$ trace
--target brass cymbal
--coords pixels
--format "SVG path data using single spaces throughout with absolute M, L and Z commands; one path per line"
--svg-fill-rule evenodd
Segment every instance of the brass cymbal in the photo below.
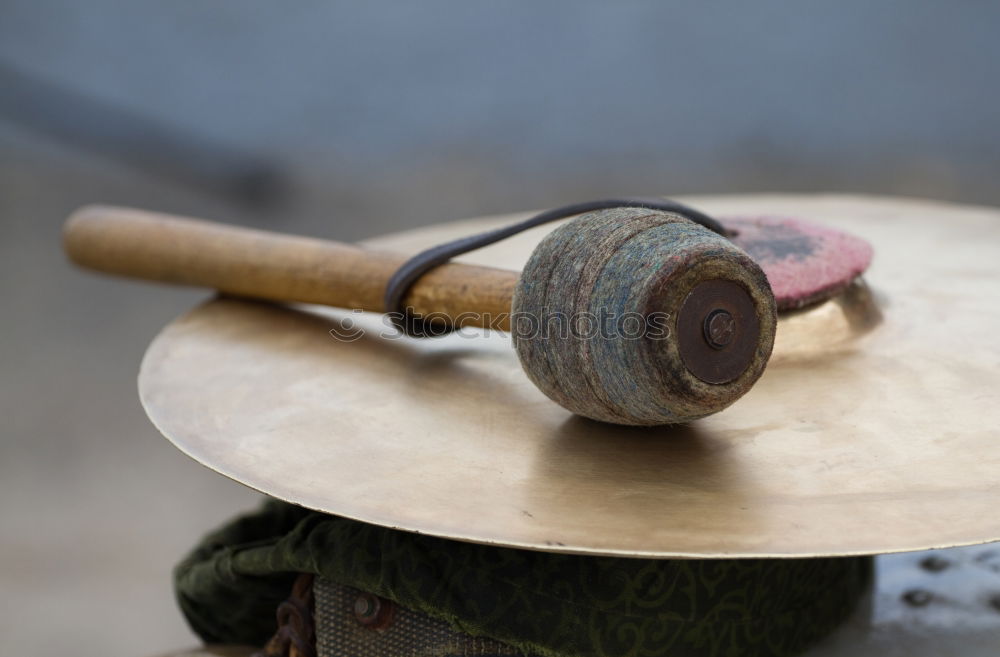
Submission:
M 764 213 L 802 217 L 859 235 L 875 245 L 875 259 L 865 279 L 827 303 L 780 318 L 771 364 L 754 389 L 725 412 L 679 427 L 644 428 L 615 427 L 575 417 L 547 399 L 525 378 L 506 334 L 463 332 L 432 340 L 388 339 L 381 316 L 309 307 L 291 308 L 234 299 L 211 300 L 169 324 L 148 348 L 139 377 L 140 397 L 152 421 L 177 447 L 208 467 L 277 498 L 371 523 L 462 540 L 555 551 L 657 557 L 790 557 L 884 553 L 1000 540 L 1000 342 L 1000 210 L 894 198 L 772 195 L 684 199 L 716 215 Z M 368 242 L 409 252 L 499 223 L 488 219 L 429 227 Z M 471 262 L 518 269 L 548 227 L 530 231 L 460 259 Z

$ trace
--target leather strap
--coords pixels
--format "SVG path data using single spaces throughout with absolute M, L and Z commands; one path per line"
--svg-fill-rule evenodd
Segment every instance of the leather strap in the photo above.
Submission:
M 393 324 L 406 335 L 413 337 L 437 337 L 453 331 L 455 327 L 443 327 L 437 323 L 433 328 L 403 307 L 403 301 L 411 286 L 425 273 L 459 255 L 487 246 L 534 227 L 560 219 L 592 211 L 621 207 L 637 207 L 674 213 L 701 225 L 721 235 L 728 236 L 726 229 L 718 221 L 699 211 L 674 201 L 662 199 L 617 198 L 578 203 L 563 206 L 540 213 L 520 222 L 474 235 L 461 238 L 427 249 L 415 255 L 398 268 L 387 284 L 384 297 L 385 310 Z

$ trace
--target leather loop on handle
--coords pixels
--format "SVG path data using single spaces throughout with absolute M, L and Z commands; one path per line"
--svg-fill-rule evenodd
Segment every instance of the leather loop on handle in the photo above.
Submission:
M 73 263 L 106 273 L 174 284 L 214 288 L 224 293 L 272 300 L 310 303 L 380 312 L 384 312 L 383 291 L 394 272 L 407 260 L 407 255 L 366 249 L 332 241 L 273 233 L 128 208 L 89 205 L 73 213 L 64 226 L 64 247 Z M 490 321 L 492 327 L 507 331 L 510 323 L 496 318 L 507 317 L 518 272 L 499 269 L 449 263 L 429 272 L 410 288 L 404 303 L 420 315 L 439 313 L 463 325 L 481 326 Z
M 457 256 L 492 244 L 526 230 L 558 220 L 589 212 L 619 208 L 642 208 L 673 213 L 701 225 L 718 234 L 728 236 L 728 232 L 722 224 L 702 212 L 669 199 L 652 199 L 621 197 L 565 205 L 536 214 L 526 219 L 490 230 L 456 239 L 427 249 L 409 258 L 391 277 L 385 290 L 384 304 L 394 325 L 405 334 L 415 337 L 425 337 L 442 335 L 458 327 L 436 322 L 430 322 L 413 314 L 404 302 L 410 287 L 428 272 Z

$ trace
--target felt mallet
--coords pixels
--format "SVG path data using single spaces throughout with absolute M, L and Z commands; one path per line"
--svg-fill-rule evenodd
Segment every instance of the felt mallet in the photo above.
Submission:
M 746 393 L 763 372 L 773 347 L 777 307 L 765 273 L 744 251 L 722 236 L 675 213 L 634 207 L 605 209 L 581 215 L 553 230 L 536 248 L 522 273 L 449 262 L 426 273 L 409 286 L 403 302 L 416 316 L 448 318 L 459 326 L 490 326 L 511 331 L 516 352 L 527 375 L 550 398 L 574 413 L 594 419 L 625 425 L 656 425 L 689 421 L 722 410 Z M 385 312 L 385 287 L 408 256 L 323 240 L 279 234 L 125 208 L 90 206 L 73 213 L 64 229 L 65 250 L 76 264 L 107 273 L 175 284 L 209 287 L 231 295 Z

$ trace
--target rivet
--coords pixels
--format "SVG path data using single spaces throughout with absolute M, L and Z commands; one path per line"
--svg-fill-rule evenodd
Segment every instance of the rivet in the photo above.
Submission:
M 734 318 L 728 311 L 721 309 L 715 309 L 706 318 L 704 324 L 704 333 L 707 343 L 712 347 L 716 349 L 722 349 L 731 343 L 735 336 L 736 328 L 736 323 Z
M 354 615 L 359 624 L 375 629 L 383 629 L 391 625 L 393 614 L 393 606 L 391 602 L 370 593 L 363 592 L 358 595 L 354 603 Z
M 367 593 L 363 593 L 357 597 L 354 606 L 354 613 L 359 622 L 366 623 L 372 622 L 377 616 L 380 606 L 379 601 L 377 597 Z

